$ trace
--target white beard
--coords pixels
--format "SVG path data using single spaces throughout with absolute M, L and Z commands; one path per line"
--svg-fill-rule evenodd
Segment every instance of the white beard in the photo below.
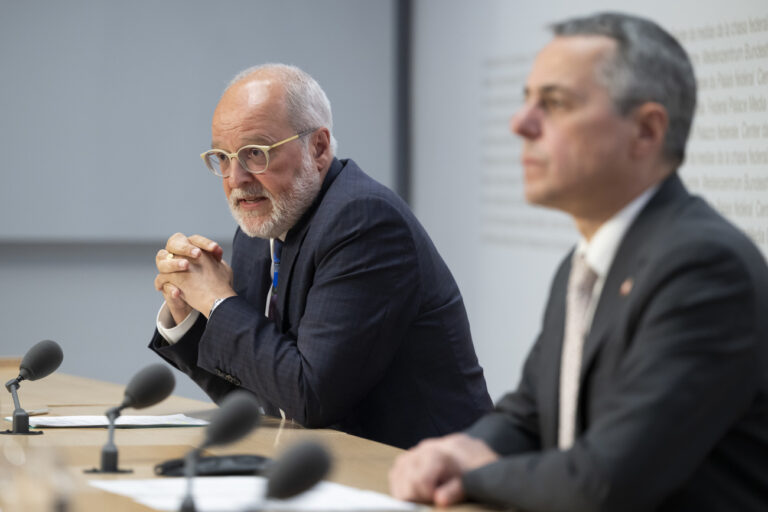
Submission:
M 320 190 L 322 183 L 320 175 L 314 167 L 313 162 L 308 152 L 304 150 L 301 172 L 284 196 L 275 197 L 258 182 L 245 187 L 232 190 L 228 201 L 230 210 L 242 230 L 250 237 L 269 238 L 276 238 L 285 233 L 292 228 L 313 202 Z M 268 216 L 255 212 L 241 210 L 237 200 L 255 196 L 265 196 L 270 203 L 272 208 Z

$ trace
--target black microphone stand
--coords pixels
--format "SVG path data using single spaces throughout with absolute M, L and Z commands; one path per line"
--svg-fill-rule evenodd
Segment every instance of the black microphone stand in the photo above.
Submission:
M 187 490 L 180 507 L 180 512 L 196 512 L 192 490 L 196 469 L 197 458 L 206 449 L 212 446 L 230 444 L 245 436 L 259 423 L 260 417 L 258 410 L 259 406 L 254 397 L 245 391 L 234 391 L 225 398 L 216 414 L 212 418 L 206 430 L 206 438 L 200 446 L 191 450 L 185 457 L 185 474 L 187 481 Z
M 108 439 L 101 452 L 101 468 L 85 470 L 85 473 L 131 473 L 131 469 L 118 469 L 118 452 L 114 442 L 115 423 L 122 410 L 129 407 L 140 409 L 156 404 L 169 396 L 173 389 L 175 381 L 173 376 L 169 369 L 161 365 L 155 364 L 144 368 L 133 377 L 126 387 L 123 401 L 119 406 L 108 409 L 105 414 L 108 420 Z
M 110 408 L 105 414 L 109 421 L 108 432 L 108 439 L 101 451 L 101 466 L 99 469 L 95 468 L 84 470 L 84 473 L 132 473 L 133 469 L 118 469 L 118 451 L 114 442 L 115 422 L 120 415 L 121 406 Z
M 19 387 L 19 382 L 24 378 L 20 375 L 19 377 L 12 379 L 5 384 L 6 389 L 11 393 L 15 408 L 12 417 L 12 430 L 7 430 L 0 432 L 0 434 L 19 435 L 40 435 L 44 433 L 41 430 L 35 431 L 29 431 L 29 415 L 20 405 L 17 391 Z
M 184 469 L 187 482 L 186 489 L 186 493 L 181 505 L 180 512 L 197 512 L 194 502 L 192 488 L 193 490 L 193 481 L 196 471 L 196 464 L 198 455 L 201 453 L 202 449 L 193 449 L 185 456 L 185 467 Z

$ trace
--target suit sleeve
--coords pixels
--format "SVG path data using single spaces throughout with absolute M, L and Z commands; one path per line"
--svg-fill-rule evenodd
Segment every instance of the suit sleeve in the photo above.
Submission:
M 563 315 L 565 288 L 570 270 L 571 252 L 563 260 L 551 284 L 549 298 L 540 335 L 528 355 L 524 365 L 521 379 L 517 389 L 513 392 L 507 394 L 498 401 L 493 412 L 482 417 L 464 433 L 482 440 L 498 454 L 506 456 L 540 450 L 544 443 L 541 433 L 542 418 L 540 416 L 543 408 L 539 401 L 538 384 L 557 362 L 544 359 L 542 355 L 542 344 L 545 337 L 553 335 L 562 329 L 562 320 L 558 321 Z
M 482 501 L 534 511 L 651 510 L 690 477 L 724 433 L 745 413 L 758 388 L 761 343 L 756 293 L 745 263 L 729 248 L 715 240 L 678 245 L 650 264 L 652 277 L 637 285 L 626 325 L 626 337 L 610 340 L 608 344 L 627 343 L 621 366 L 617 369 L 605 408 L 569 451 L 549 450 L 508 457 L 464 475 L 463 482 L 468 496 Z
M 314 254 L 315 277 L 308 290 L 298 291 L 291 286 L 290 293 L 306 293 L 306 303 L 296 338 L 283 333 L 243 296 L 234 297 L 221 304 L 210 318 L 197 347 L 199 371 L 232 376 L 238 384 L 285 411 L 288 416 L 309 427 L 331 426 L 347 415 L 381 378 L 402 341 L 404 332 L 416 314 L 419 302 L 418 262 L 408 225 L 396 209 L 383 200 L 368 197 L 346 203 L 333 217 L 321 219 L 329 227 Z
M 149 347 L 170 364 L 186 374 L 201 387 L 214 402 L 218 403 L 231 391 L 237 387 L 219 374 L 213 373 L 200 368 L 197 364 L 199 343 L 206 325 L 206 320 L 203 315 L 199 315 L 194 325 L 178 342 L 172 345 L 168 344 L 161 334 L 156 330 L 150 343 Z
M 516 391 L 506 394 L 496 405 L 494 411 L 482 417 L 464 432 L 469 435 L 482 440 L 497 453 L 501 455 L 510 455 L 539 450 L 541 445 L 539 433 L 539 426 L 538 409 L 535 397 L 535 385 L 540 353 L 540 341 L 537 340 L 526 361 L 520 383 Z

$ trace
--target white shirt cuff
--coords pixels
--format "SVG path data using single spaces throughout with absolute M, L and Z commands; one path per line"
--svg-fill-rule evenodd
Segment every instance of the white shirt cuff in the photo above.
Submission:
M 196 321 L 200 313 L 193 309 L 181 323 L 176 325 L 174 320 L 166 303 L 164 301 L 157 315 L 156 326 L 159 333 L 169 344 L 175 344 L 189 331 Z

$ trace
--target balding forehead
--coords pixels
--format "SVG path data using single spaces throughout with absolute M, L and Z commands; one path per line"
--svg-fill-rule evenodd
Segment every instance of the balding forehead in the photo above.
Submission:
M 213 146 L 220 148 L 236 147 L 248 143 L 269 143 L 270 139 L 281 136 L 285 129 L 287 120 L 283 89 L 280 84 L 272 80 L 257 78 L 249 79 L 247 78 L 231 87 L 225 92 L 215 110 L 212 125 Z
M 285 113 L 285 91 L 281 84 L 273 80 L 260 78 L 246 80 L 234 85 L 223 94 L 214 114 L 214 121 L 219 117 L 230 118 L 235 118 L 243 116 L 260 115 L 274 116 L 278 121 L 284 119 Z
M 272 77 L 258 75 L 255 73 L 233 85 L 223 94 L 221 102 L 225 100 L 232 100 L 240 102 L 246 105 L 258 105 L 268 102 L 277 102 L 282 101 L 284 94 L 284 89 L 279 81 Z

